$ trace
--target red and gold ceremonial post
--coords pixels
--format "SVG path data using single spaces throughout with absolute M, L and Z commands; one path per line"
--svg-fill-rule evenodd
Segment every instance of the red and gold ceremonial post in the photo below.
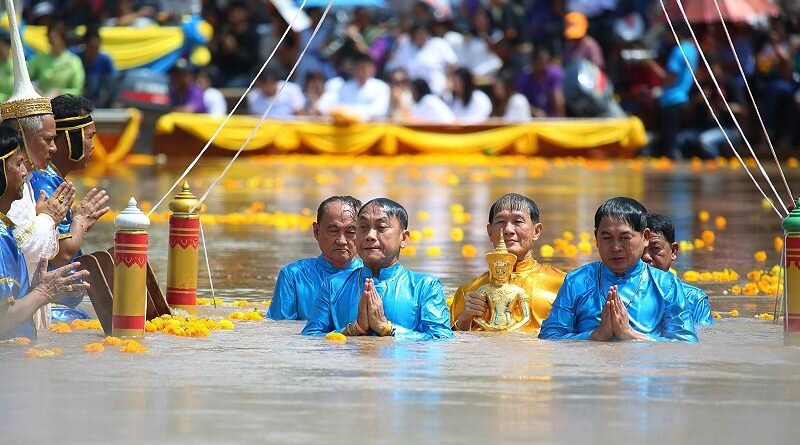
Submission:
M 170 307 L 186 310 L 191 314 L 195 314 L 198 272 L 199 217 L 197 207 L 199 202 L 189 189 L 188 183 L 184 182 L 182 189 L 173 199 L 169 205 L 172 214 L 169 220 L 170 233 L 169 240 L 167 280 L 167 301 Z
M 800 198 L 796 203 L 798 208 L 789 213 L 782 223 L 785 233 L 785 265 L 785 281 L 784 285 L 785 305 L 784 331 L 785 345 L 800 345 Z
M 146 285 L 146 275 L 149 219 L 140 211 L 134 198 L 131 198 L 127 207 L 115 218 L 114 223 L 117 229 L 115 236 L 114 263 L 113 305 L 112 314 L 112 335 L 118 337 L 144 337 L 144 331 L 147 300 Z

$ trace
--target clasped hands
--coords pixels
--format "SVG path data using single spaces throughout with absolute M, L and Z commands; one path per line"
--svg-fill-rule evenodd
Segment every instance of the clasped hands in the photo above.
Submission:
M 359 302 L 357 319 L 353 323 L 358 333 L 351 332 L 352 335 L 364 335 L 370 331 L 374 332 L 380 335 L 386 335 L 391 328 L 391 324 L 387 319 L 385 315 L 381 296 L 376 291 L 372 278 L 366 278 L 364 288 Z
M 612 285 L 609 289 L 606 300 L 601 313 L 601 318 L 599 326 L 591 333 L 589 340 L 600 341 L 607 341 L 614 337 L 620 340 L 646 340 L 647 336 L 632 328 L 630 324 L 627 309 L 622 302 L 616 285 Z

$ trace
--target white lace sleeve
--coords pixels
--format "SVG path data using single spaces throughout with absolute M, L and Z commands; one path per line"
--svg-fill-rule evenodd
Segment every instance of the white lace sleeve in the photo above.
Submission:
M 53 219 L 47 214 L 36 215 L 36 204 L 32 197 L 32 190 L 28 181 L 26 182 L 22 199 L 14 201 L 7 216 L 16 224 L 13 234 L 25 258 L 29 277 L 32 277 L 41 258 L 49 260 L 55 257 L 58 252 L 58 244 L 57 231 Z

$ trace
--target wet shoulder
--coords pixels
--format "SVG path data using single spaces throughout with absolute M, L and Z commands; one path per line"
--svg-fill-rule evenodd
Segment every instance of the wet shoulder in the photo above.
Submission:
M 407 276 L 410 282 L 417 286 L 437 286 L 441 287 L 441 283 L 438 277 L 425 273 L 412 271 L 404 268 L 404 272 Z
M 589 263 L 579 267 L 565 274 L 564 278 L 564 282 L 568 283 L 572 282 L 576 280 L 595 279 L 599 262 L 595 262 Z
M 691 285 L 685 282 L 681 281 L 682 286 L 685 294 L 687 298 L 699 299 L 703 297 L 707 297 L 706 292 L 698 287 Z
M 310 268 L 314 268 L 314 262 L 315 258 L 312 257 L 298 260 L 288 264 L 280 270 L 288 275 L 295 275 Z
M 538 278 L 542 287 L 551 288 L 557 290 L 561 287 L 566 277 L 567 273 L 560 269 L 549 265 L 542 265 Z

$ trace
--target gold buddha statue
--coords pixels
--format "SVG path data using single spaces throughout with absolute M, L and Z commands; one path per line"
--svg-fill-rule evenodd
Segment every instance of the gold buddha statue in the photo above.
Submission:
M 480 294 L 486 296 L 489 307 L 489 314 L 488 321 L 483 318 L 477 317 L 473 321 L 487 331 L 514 331 L 527 324 L 531 319 L 530 297 L 525 289 L 510 282 L 512 272 L 517 259 L 515 255 L 508 252 L 503 237 L 501 237 L 494 251 L 486 255 L 490 276 L 489 283 L 483 285 L 476 291 Z M 515 322 L 513 311 L 515 304 L 518 305 L 522 318 Z

